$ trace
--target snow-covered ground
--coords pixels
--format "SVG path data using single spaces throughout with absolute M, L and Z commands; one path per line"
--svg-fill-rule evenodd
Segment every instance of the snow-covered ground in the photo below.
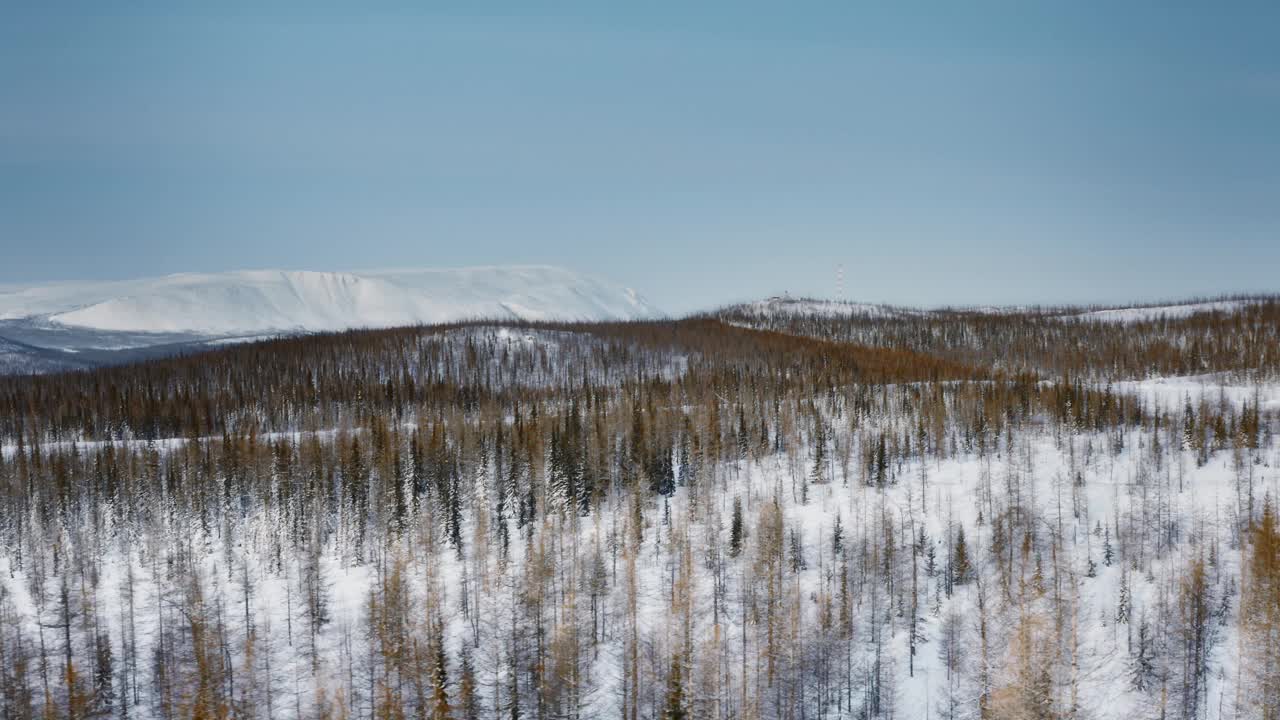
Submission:
M 729 309 L 759 317 L 780 316 L 812 316 L 835 318 L 854 316 L 877 317 L 889 317 L 916 314 L 924 311 L 881 304 L 798 298 L 779 296 L 735 306 Z
M 1088 320 L 1124 323 L 1128 323 L 1164 319 L 1176 319 L 1188 317 L 1197 313 L 1216 312 L 1231 312 L 1250 303 L 1246 300 L 1219 300 L 1214 301 L 1167 305 L 1114 308 L 1077 313 L 1070 316 Z
M 1195 408 L 1203 401 L 1215 406 L 1222 400 L 1238 409 L 1245 403 L 1256 404 L 1263 412 L 1280 410 L 1280 384 L 1273 382 L 1248 383 L 1235 381 L 1213 374 L 1206 375 L 1164 377 L 1127 381 L 1118 381 L 1112 385 L 1115 392 L 1139 396 L 1149 407 L 1158 407 L 1173 411 L 1181 409 L 1188 399 Z
M 806 567 L 788 576 L 784 590 L 799 609 L 794 650 L 820 643 L 821 596 L 832 591 L 832 533 L 838 518 L 850 546 L 891 533 L 923 530 L 942 563 L 948 535 L 963 527 L 986 588 L 991 618 L 989 667 L 994 686 L 1011 681 L 1018 618 L 1047 612 L 1048 594 L 1022 608 L 993 585 L 993 517 L 1011 508 L 1010 483 L 1018 485 L 1020 509 L 1063 540 L 1063 592 L 1072 606 L 1081 717 L 1124 720 L 1144 716 L 1149 698 L 1134 688 L 1131 644 L 1141 625 L 1178 590 L 1170 584 L 1197 554 L 1215 553 L 1211 588 L 1215 627 L 1203 718 L 1231 718 L 1240 677 L 1237 610 L 1239 551 L 1224 545 L 1208 548 L 1195 538 L 1228 538 L 1239 517 L 1241 478 L 1247 476 L 1255 506 L 1266 494 L 1280 498 L 1280 449 L 1273 445 L 1240 457 L 1223 450 L 1198 467 L 1193 452 L 1166 447 L 1154 462 L 1149 433 L 1129 430 L 1123 451 L 1113 452 L 1111 435 L 1030 430 L 1015 437 L 1013 448 L 983 458 L 964 452 L 946 459 L 907 462 L 897 469 L 897 482 L 880 490 L 861 483 L 856 466 L 847 478 L 834 462 L 827 482 L 802 487 L 813 455 L 780 453 L 721 467 L 713 480 L 712 506 L 693 507 L 688 489 L 679 488 L 667 507 L 657 498 L 644 505 L 645 539 L 637 555 L 637 615 L 647 654 L 665 663 L 679 639 L 671 618 L 678 543 L 689 540 L 697 557 L 713 542 L 725 548 L 733 498 L 744 501 L 752 529 L 759 510 L 777 498 L 788 530 L 800 537 Z M 406 559 L 414 598 L 439 598 L 452 657 L 474 642 L 484 708 L 503 682 L 499 655 L 488 655 L 519 599 L 525 556 L 535 543 L 513 542 L 511 562 L 484 581 L 474 571 L 490 561 L 474 554 L 486 544 L 468 541 L 466 554 L 423 550 L 421 536 L 405 535 L 382 561 L 355 563 L 332 541 L 321 558 L 333 619 L 317 634 L 318 674 L 312 674 L 300 584 L 302 558 L 272 556 L 272 547 L 286 530 L 273 514 L 255 511 L 235 527 L 175 527 L 142 543 L 107 530 L 97 597 L 110 638 L 136 637 L 138 657 L 149 658 L 166 607 L 163 561 L 154 549 L 181 546 L 201 557 L 207 602 L 226 608 L 231 624 L 247 601 L 257 632 L 261 680 L 276 690 L 278 717 L 308 716 L 317 686 L 338 688 L 361 674 L 369 654 L 359 650 L 371 592 L 394 557 Z M 973 671 L 979 665 L 977 582 L 971 581 L 947 596 L 938 577 L 920 570 L 921 624 L 913 662 L 901 595 L 870 600 L 886 604 L 876 615 L 866 604 L 855 611 L 855 665 L 862 673 L 874 659 L 873 632 L 885 632 L 886 689 L 900 719 L 938 716 L 946 691 L 946 672 L 938 653 L 947 622 L 957 623 L 966 675 L 954 688 L 971 708 Z M 720 637 L 751 659 L 745 669 L 753 687 L 760 682 L 763 630 L 742 599 L 756 557 L 754 529 L 723 579 Z M 620 619 L 625 612 L 624 583 L 615 576 L 603 604 L 612 614 L 601 647 L 581 679 L 590 692 L 585 717 L 616 716 L 626 659 Z M 576 529 L 543 525 L 537 532 L 563 553 L 571 537 L 583 568 L 632 512 L 628 497 L 615 494 Z M 1179 404 L 1192 389 L 1237 404 L 1259 397 L 1280 400 L 1280 386 L 1269 384 L 1258 389 L 1210 384 L 1208 378 L 1171 378 L 1123 385 L 1119 390 Z M 695 663 L 705 665 L 717 647 L 712 602 L 715 581 L 707 565 L 694 561 L 690 583 Z M 39 635 L 32 579 L 0 548 L 0 583 L 31 638 Z M 1110 533 L 1144 523 L 1152 506 L 1181 538 L 1172 548 L 1136 547 Z M 475 338 L 494 342 L 554 344 L 554 339 L 498 327 L 469 329 Z M 483 472 L 474 479 L 473 502 L 492 497 L 494 478 Z M 147 699 L 130 710 L 141 718 L 153 716 Z M 181 440 L 158 443 L 162 453 L 181 447 Z M 131 575 L 136 594 L 131 603 L 124 593 Z M 1111 544 L 1116 558 L 1108 564 L 1103 547 Z M 1128 622 L 1117 619 L 1121 606 L 1127 607 Z M 430 555 L 439 565 L 417 562 Z

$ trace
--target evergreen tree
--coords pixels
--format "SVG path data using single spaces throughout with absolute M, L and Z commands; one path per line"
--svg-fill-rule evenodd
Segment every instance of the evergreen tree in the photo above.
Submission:
M 666 697 L 661 716 L 664 720 L 685 720 L 689 717 L 686 707 L 682 663 L 679 655 L 675 655 L 672 659 L 668 679 Z
M 735 558 L 740 554 L 744 537 L 745 529 L 742 507 L 740 498 L 734 497 L 730 531 L 730 556 Z
M 814 415 L 814 432 L 812 441 L 813 445 L 813 463 L 810 476 L 813 483 L 825 483 L 828 478 L 828 443 L 825 423 L 820 413 L 815 408 Z
M 446 653 L 444 644 L 443 629 L 439 621 L 435 621 L 430 646 L 430 680 L 431 686 L 430 707 L 428 716 L 429 720 L 451 720 L 452 712 L 448 694 L 448 679 Z
M 833 557 L 838 559 L 844 557 L 844 531 L 841 516 L 837 513 L 832 535 L 833 537 L 832 545 Z
M 963 525 L 957 531 L 952 553 L 952 580 L 954 584 L 964 584 L 969 578 L 971 567 Z
M 1114 557 L 1114 553 L 1110 538 L 1110 528 L 1108 527 L 1105 532 L 1104 539 L 1103 552 L 1104 566 L 1111 567 Z

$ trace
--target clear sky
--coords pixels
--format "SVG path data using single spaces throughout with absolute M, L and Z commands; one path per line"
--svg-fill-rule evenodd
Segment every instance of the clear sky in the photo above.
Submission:
M 516 263 L 552 263 L 626 282 L 672 313 L 777 292 L 833 296 L 837 264 L 846 266 L 846 298 L 915 304 L 1103 301 L 1280 288 L 1280 3 L 1062 2 L 830 3 L 598 2 L 554 3 L 4 3 L 0 8 L 0 282 L 132 277 L 182 271 L 277 267 L 323 270 Z

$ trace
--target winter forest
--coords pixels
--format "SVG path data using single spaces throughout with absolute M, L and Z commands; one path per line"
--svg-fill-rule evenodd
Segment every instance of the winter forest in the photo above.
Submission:
M 743 719 L 1280 719 L 1280 299 L 1262 296 L 1188 313 L 1136 312 L 1122 319 L 1039 309 L 922 311 L 794 301 L 741 305 L 686 319 L 613 323 L 472 323 L 288 337 L 110 368 L 0 380 L 0 718 L 574 720 Z

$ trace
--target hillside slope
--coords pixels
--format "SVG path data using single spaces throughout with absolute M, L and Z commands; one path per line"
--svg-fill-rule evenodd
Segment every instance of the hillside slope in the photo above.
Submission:
M 625 323 L 477 323 L 296 336 L 222 347 L 201 356 L 52 376 L 0 378 L 0 717 L 432 717 L 792 719 L 1043 718 L 1229 720 L 1265 717 L 1279 705 L 1280 534 L 1273 509 L 1280 494 L 1280 373 L 1270 370 L 1277 342 L 1250 351 L 1262 323 L 1225 315 L 1201 318 L 1214 342 L 1182 343 L 1182 323 L 1154 323 L 1173 357 L 1156 367 L 1227 363 L 1219 373 L 1129 376 L 1151 337 L 1110 323 L 1061 322 L 1090 366 L 1067 377 L 1012 375 L 896 347 L 871 347 L 751 328 L 707 318 Z M 1017 353 L 1042 336 L 1010 327 L 1049 321 L 1013 314 L 1003 321 L 939 327 L 939 334 L 987 334 L 972 344 Z
M 0 335 L 27 349 L 0 354 L 0 373 L 42 371 L 124 362 L 145 355 L 201 350 L 214 340 L 441 323 L 480 318 L 514 321 L 612 321 L 659 317 L 663 315 L 634 290 L 598 278 L 550 266 L 498 266 L 451 269 L 411 269 L 351 273 L 269 270 L 216 273 L 189 273 L 124 281 L 0 286 Z M 32 350 L 53 353 L 53 361 L 32 362 Z
M 179 275 L 104 283 L 68 283 L 0 288 L 0 320 L 30 319 L 63 326 L 107 331 L 189 333 L 224 335 L 285 331 L 322 331 L 446 322 L 469 318 L 611 320 L 651 317 L 661 314 L 633 290 L 595 278 L 551 266 L 408 270 L 347 273 L 271 270 Z

